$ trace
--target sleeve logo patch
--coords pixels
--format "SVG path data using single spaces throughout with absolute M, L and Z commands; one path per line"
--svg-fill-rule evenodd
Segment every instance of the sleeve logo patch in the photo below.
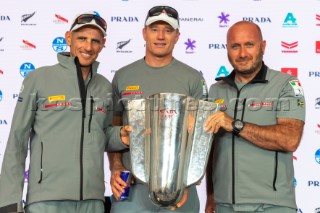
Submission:
M 293 80 L 289 82 L 292 87 L 294 91 L 295 96 L 300 96 L 298 97 L 304 96 L 303 87 L 302 89 L 301 83 L 297 80 Z

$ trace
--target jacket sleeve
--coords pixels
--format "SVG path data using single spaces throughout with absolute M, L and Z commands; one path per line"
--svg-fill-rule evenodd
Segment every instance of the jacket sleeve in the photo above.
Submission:
M 0 179 L 0 213 L 6 212 L 19 212 L 23 211 L 22 202 L 22 196 L 24 184 L 25 162 L 28 152 L 28 143 L 32 129 L 32 125 L 35 117 L 37 92 L 36 94 L 34 82 L 31 73 L 29 73 L 24 80 L 20 92 L 13 116 L 12 123 L 7 143 L 3 161 Z
M 109 127 L 107 130 L 107 134 L 106 132 L 107 138 L 107 142 L 106 146 L 105 151 L 110 152 L 123 150 L 128 148 L 128 146 L 122 143 L 120 136 L 120 132 L 121 126 L 115 126 L 113 127 Z
M 106 142 L 105 151 L 110 152 L 115 151 L 119 151 L 128 148 L 128 146 L 122 143 L 120 136 L 120 130 L 122 126 L 112 126 L 113 118 L 113 104 L 112 95 L 110 92 L 110 94 L 107 101 L 108 109 L 109 109 L 107 115 L 106 124 L 106 128 L 105 132 L 107 140 Z
M 208 90 L 207 86 L 206 81 L 203 76 L 202 73 L 199 72 L 199 76 L 198 74 L 197 78 L 194 78 L 193 83 L 192 92 L 192 96 L 197 99 L 204 100 L 206 100 L 208 97 Z

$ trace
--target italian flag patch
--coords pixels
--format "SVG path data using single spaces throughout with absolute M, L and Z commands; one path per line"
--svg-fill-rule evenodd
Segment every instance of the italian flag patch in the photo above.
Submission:
M 300 80 L 293 80 L 289 82 L 293 89 L 295 94 L 295 96 L 304 96 L 303 89 L 300 82 L 298 81 Z

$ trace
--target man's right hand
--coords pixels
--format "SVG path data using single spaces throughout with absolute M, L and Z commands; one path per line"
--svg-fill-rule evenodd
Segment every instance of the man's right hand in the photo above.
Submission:
M 118 165 L 119 166 L 115 167 L 111 170 L 111 174 L 110 183 L 112 192 L 114 197 L 118 200 L 119 200 L 121 194 L 125 191 L 124 189 L 127 185 L 127 183 L 121 179 L 120 174 L 121 174 L 121 170 L 122 171 L 128 170 L 122 166 Z
M 207 199 L 205 207 L 205 213 L 215 213 L 215 203 L 213 197 L 214 196 L 208 196 Z

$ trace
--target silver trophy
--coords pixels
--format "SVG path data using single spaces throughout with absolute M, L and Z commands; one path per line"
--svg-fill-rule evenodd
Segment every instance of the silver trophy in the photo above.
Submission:
M 128 120 L 128 124 L 133 127 L 133 131 L 130 135 L 131 170 L 133 175 L 142 182 L 148 184 L 150 198 L 154 204 L 163 207 L 172 207 L 176 205 L 182 197 L 185 188 L 199 181 L 203 177 L 211 147 L 213 135 L 204 130 L 204 124 L 209 115 L 218 111 L 218 104 L 201 100 L 197 100 L 189 96 L 173 93 L 159 93 L 148 97 L 150 98 L 130 100 L 126 102 L 126 109 Z

